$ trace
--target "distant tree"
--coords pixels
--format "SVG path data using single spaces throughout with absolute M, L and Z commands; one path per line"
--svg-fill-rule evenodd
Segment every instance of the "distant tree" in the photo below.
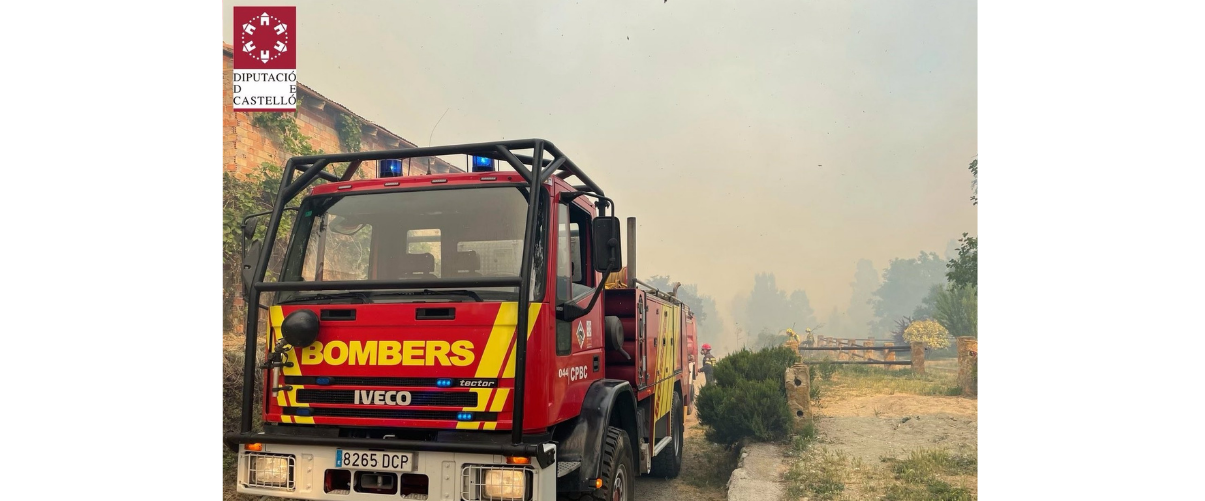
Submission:
M 854 280 L 851 284 L 852 292 L 850 303 L 846 311 L 849 326 L 847 330 L 849 337 L 861 337 L 867 334 L 875 321 L 875 313 L 871 304 L 875 292 L 881 286 L 880 275 L 870 260 L 860 259 L 857 263 L 854 276 Z
M 797 290 L 788 294 L 777 287 L 775 276 L 771 273 L 755 274 L 753 290 L 746 296 L 738 296 L 733 303 L 735 321 L 749 333 L 763 331 L 776 332 L 793 326 L 800 329 L 816 325 L 815 313 L 804 290 Z
M 957 256 L 957 253 L 959 246 L 958 240 L 954 239 L 950 239 L 947 243 L 947 247 L 943 256 L 947 261 L 953 259 Z
M 934 285 L 945 282 L 945 263 L 933 252 L 921 252 L 916 259 L 893 259 L 883 275 L 883 283 L 875 292 L 871 302 L 877 321 L 872 332 L 876 336 L 890 332 L 896 321 L 902 317 L 913 314 Z
M 946 278 L 950 284 L 956 287 L 977 287 L 977 237 L 969 237 L 967 233 L 963 233 L 963 237 L 959 240 L 961 244 L 956 258 L 950 260 L 947 264 Z
M 802 332 L 803 329 L 816 326 L 818 322 L 814 314 L 814 310 L 811 306 L 806 292 L 802 290 L 797 290 L 791 293 L 788 302 L 788 309 L 791 323 L 784 326 L 784 328 L 793 326 Z
M 825 322 L 826 336 L 841 337 L 857 337 L 857 335 L 848 335 L 847 332 L 849 327 L 846 315 L 834 305 Z
M 922 299 L 921 303 L 914 311 L 912 317 L 916 319 L 932 319 L 935 313 L 936 305 L 939 295 L 942 294 L 945 288 L 944 284 L 934 284 L 930 289 L 929 293 Z

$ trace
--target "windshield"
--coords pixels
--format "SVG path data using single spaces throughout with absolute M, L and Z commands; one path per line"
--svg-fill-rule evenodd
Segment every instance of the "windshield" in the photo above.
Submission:
M 443 280 L 482 277 L 519 277 L 527 206 L 526 187 L 495 186 L 355 194 L 314 197 L 303 201 L 285 262 L 282 281 L 420 280 L 427 283 L 421 287 L 370 291 L 321 291 L 281 292 L 276 302 L 391 301 L 517 301 L 519 287 L 442 287 L 430 284 Z M 542 299 L 543 266 L 536 265 L 532 285 L 532 300 Z M 543 263 L 542 236 L 533 253 L 537 263 Z

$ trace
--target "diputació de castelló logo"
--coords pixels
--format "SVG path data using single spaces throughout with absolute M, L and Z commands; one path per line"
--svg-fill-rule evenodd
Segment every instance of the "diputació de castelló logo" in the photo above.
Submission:
M 234 42 L 233 67 L 233 105 L 235 111 L 255 111 L 262 112 L 285 111 L 291 112 L 296 110 L 296 7 L 233 7 Z

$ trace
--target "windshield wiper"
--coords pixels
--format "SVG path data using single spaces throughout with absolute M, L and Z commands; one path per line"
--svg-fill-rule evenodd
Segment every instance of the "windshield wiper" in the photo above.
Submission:
M 360 300 L 356 303 L 367 303 L 369 295 L 364 292 L 343 292 L 345 293 L 323 294 L 317 294 L 298 296 L 277 302 L 280 304 L 284 304 L 304 301 L 319 300 L 342 299 L 352 298 Z
M 374 292 L 371 296 L 391 296 L 446 295 L 457 295 L 466 296 L 471 298 L 478 302 L 484 301 L 476 292 L 462 289 L 458 290 L 439 290 L 425 289 L 420 291 L 405 291 L 383 292 Z

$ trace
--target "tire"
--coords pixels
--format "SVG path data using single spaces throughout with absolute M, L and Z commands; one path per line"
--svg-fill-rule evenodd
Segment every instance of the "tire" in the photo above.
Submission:
M 633 464 L 632 453 L 629 438 L 626 432 L 619 428 L 612 426 L 608 426 L 606 436 L 604 440 L 600 468 L 604 481 L 604 486 L 589 493 L 558 494 L 558 500 L 632 501 L 634 497 L 636 471 Z
M 671 443 L 653 458 L 650 475 L 670 479 L 676 478 L 680 474 L 683 452 L 684 417 L 681 410 L 683 406 L 681 394 L 675 391 L 673 395 L 673 400 L 670 411 Z

